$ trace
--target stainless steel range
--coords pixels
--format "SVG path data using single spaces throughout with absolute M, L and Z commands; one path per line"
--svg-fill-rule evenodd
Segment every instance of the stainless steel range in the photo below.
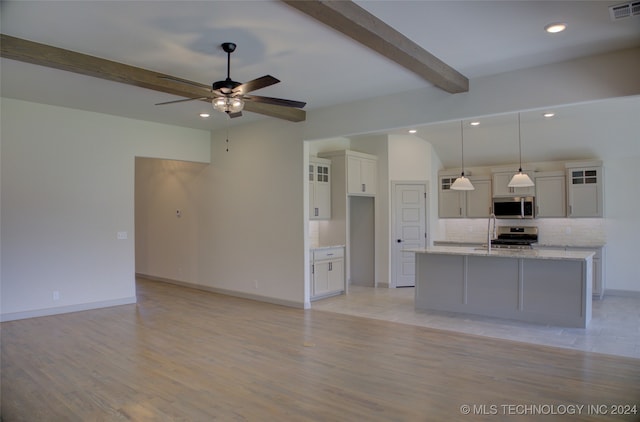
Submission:
M 491 240 L 491 244 L 492 248 L 515 249 L 532 249 L 533 245 L 537 243 L 538 239 L 538 227 L 524 227 L 500 226 L 497 229 L 497 237 Z

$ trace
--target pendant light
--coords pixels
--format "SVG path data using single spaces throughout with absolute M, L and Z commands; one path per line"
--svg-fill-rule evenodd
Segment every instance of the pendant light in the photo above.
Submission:
M 452 190 L 461 190 L 463 191 L 474 190 L 475 188 L 469 179 L 465 177 L 464 172 L 464 142 L 463 127 L 463 123 L 461 120 L 460 124 L 461 130 L 462 149 L 461 147 L 462 153 L 462 169 L 461 176 L 454 181 L 450 188 Z
M 514 175 L 508 184 L 508 187 L 515 187 L 513 188 L 522 187 L 530 187 L 534 186 L 534 183 L 528 175 L 522 172 L 522 161 L 521 138 L 521 132 L 520 113 L 518 113 L 518 127 L 519 149 L 519 164 L 520 162 L 518 173 Z

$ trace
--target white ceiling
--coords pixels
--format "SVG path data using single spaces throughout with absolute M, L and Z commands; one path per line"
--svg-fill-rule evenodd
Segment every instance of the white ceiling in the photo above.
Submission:
M 226 78 L 226 54 L 219 48 L 222 42 L 231 41 L 239 45 L 231 61 L 231 77 L 243 82 L 267 74 L 280 78 L 281 83 L 256 92 L 260 95 L 307 101 L 306 110 L 427 87 L 427 82 L 396 64 L 279 1 L 3 1 L 1 5 L 1 31 L 5 34 L 68 49 L 207 84 Z M 612 22 L 607 7 L 620 1 L 387 1 L 361 1 L 357 3 L 469 78 L 473 78 L 632 47 L 640 46 L 640 17 Z M 179 98 L 167 94 L 14 61 L 1 59 L 1 87 L 3 96 L 203 129 L 223 128 L 230 123 L 224 114 L 218 113 L 205 121 L 197 116 L 201 111 L 210 111 L 210 105 L 197 101 L 161 106 L 152 104 Z M 456 143 L 451 138 L 459 135 L 459 123 L 421 129 L 417 135 L 433 141 L 444 163 L 457 162 Z M 558 21 L 567 22 L 568 30 L 561 34 L 549 35 L 542 30 L 545 24 Z M 231 123 L 236 124 L 266 117 L 248 112 Z M 447 128 L 448 135 L 433 139 L 433 133 Z M 490 159 L 477 151 L 477 164 Z M 469 157 L 474 154 L 469 132 Z

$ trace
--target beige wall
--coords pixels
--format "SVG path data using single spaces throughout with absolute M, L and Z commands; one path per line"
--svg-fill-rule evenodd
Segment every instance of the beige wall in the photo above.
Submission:
M 166 239 L 179 233 L 194 256 L 156 249 L 161 256 L 147 256 L 144 270 L 161 277 L 180 277 L 203 286 L 297 306 L 308 306 L 308 253 L 305 151 L 313 149 L 303 141 L 343 137 L 399 127 L 553 105 L 640 94 L 636 69 L 640 66 L 640 49 L 472 80 L 470 93 L 452 96 L 430 88 L 418 89 L 407 94 L 309 111 L 307 122 L 295 124 L 272 119 L 230 129 L 230 151 L 225 153 L 224 133 L 213 133 L 212 142 L 205 132 L 2 98 L 1 123 L 1 164 L 2 318 L 8 319 L 135 301 L 134 278 L 134 157 L 153 157 L 190 161 L 213 162 L 198 173 L 189 175 L 190 192 L 180 199 L 189 202 L 184 211 L 198 216 L 197 230 L 174 230 Z M 638 118 L 606 136 L 632 139 L 627 155 L 604 158 L 607 241 L 607 283 L 610 288 L 640 291 L 640 282 L 633 254 L 640 234 L 637 217 L 638 197 L 618 180 L 636 179 L 640 162 L 637 139 Z M 116 240 L 117 231 L 128 231 L 128 240 Z M 431 157 L 431 178 L 438 163 L 437 157 Z M 167 203 L 168 211 L 173 215 L 176 203 Z M 52 299 L 53 290 L 61 293 L 58 302 Z M 388 162 L 387 174 L 397 164 Z
M 1 240 L 2 244 L 1 269 L 1 318 L 5 320 L 135 302 L 134 257 L 134 157 L 139 155 L 192 160 L 209 161 L 210 145 L 208 132 L 144 122 L 112 116 L 2 98 L 1 109 Z M 127 239 L 117 240 L 117 232 L 127 232 Z M 58 299 L 54 301 L 54 292 L 58 292 Z

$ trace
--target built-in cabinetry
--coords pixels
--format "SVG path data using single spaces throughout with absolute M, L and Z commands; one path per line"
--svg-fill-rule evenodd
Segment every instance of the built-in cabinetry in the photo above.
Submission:
M 507 186 L 516 172 L 510 171 L 512 172 L 497 172 L 493 173 L 493 181 L 492 188 L 494 197 L 530 196 L 535 196 L 535 187 L 514 188 Z M 523 172 L 531 177 L 532 177 L 531 172 Z
M 536 246 L 536 249 L 551 250 L 580 251 L 592 251 L 595 253 L 592 260 L 593 262 L 593 266 L 592 293 L 593 297 L 599 299 L 603 298 L 605 290 L 605 246 L 599 246 L 592 247 L 584 246 L 552 246 L 547 245 L 543 246 Z
M 555 172 L 551 172 L 537 173 L 535 177 L 536 218 L 559 218 L 566 217 L 566 180 L 564 172 L 559 171 Z
M 498 169 L 486 169 L 487 172 L 491 171 L 491 176 L 483 174 L 469 177 L 475 187 L 474 191 L 455 191 L 450 189 L 459 173 L 448 170 L 441 171 L 439 175 L 438 208 L 440 218 L 480 218 L 487 217 L 491 211 L 491 197 L 534 196 L 536 204 L 536 218 L 592 218 L 603 217 L 603 170 L 601 161 L 576 162 L 556 163 L 553 168 L 546 162 L 546 167 L 556 170 L 538 172 L 530 170 L 525 171 L 534 181 L 534 186 L 525 188 L 509 188 L 508 184 L 515 172 Z
M 347 191 L 348 195 L 355 195 L 372 196 L 376 194 L 377 186 L 377 157 L 357 152 L 348 151 L 347 158 Z
M 464 191 L 452 190 L 451 186 L 458 176 L 450 175 L 441 175 L 439 178 L 439 218 L 481 218 L 488 217 L 491 212 L 491 180 L 488 176 L 482 177 L 468 176 L 475 189 L 470 191 Z
M 377 157 L 373 155 L 355 151 L 346 150 L 318 153 L 319 157 L 331 159 L 334 167 L 344 168 L 345 174 L 346 191 L 347 195 L 364 196 L 375 196 L 377 189 Z
M 317 157 L 331 159 L 332 183 L 331 189 L 332 205 L 332 223 L 319 225 L 319 236 L 324 244 L 345 244 L 344 270 L 346 288 L 352 284 L 371 286 L 376 286 L 376 255 L 378 251 L 377 244 L 379 237 L 376 231 L 376 201 L 378 169 L 377 165 L 378 161 L 375 155 L 349 150 L 337 150 L 339 151 L 318 152 Z
M 590 218 L 603 216 L 603 176 L 602 167 L 600 162 L 587 162 L 583 163 L 566 163 L 566 173 L 568 193 L 568 217 L 576 218 L 585 217 Z
M 309 170 L 308 174 L 309 192 L 309 219 L 331 219 L 331 161 L 313 156 L 309 158 Z
M 315 299 L 342 293 L 345 289 L 344 247 L 330 247 L 328 248 L 321 248 L 312 250 L 311 276 L 312 284 L 312 291 L 311 296 Z

